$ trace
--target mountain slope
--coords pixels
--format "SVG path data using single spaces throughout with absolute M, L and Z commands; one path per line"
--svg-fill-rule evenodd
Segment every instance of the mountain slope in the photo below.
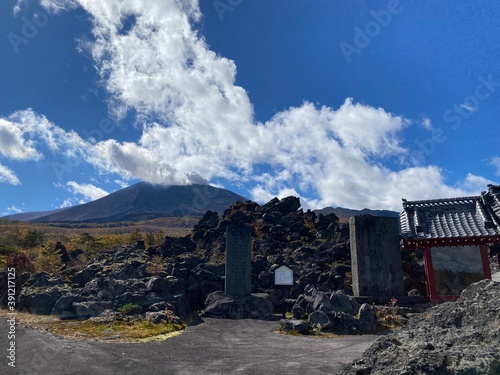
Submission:
M 365 208 L 361 210 L 357 210 L 339 207 L 334 208 L 332 207 L 327 207 L 319 210 L 314 210 L 316 214 L 321 214 L 325 215 L 333 213 L 340 218 L 348 218 L 352 216 L 367 214 L 374 216 L 397 217 L 399 217 L 399 213 L 394 211 L 386 210 L 373 210 Z
M 26 212 L 0 217 L 0 219 L 14 220 L 25 221 L 33 221 L 35 220 L 43 217 L 66 209 L 67 208 L 63 208 L 59 209 L 47 211 L 33 212 Z
M 141 182 L 110 194 L 97 200 L 55 212 L 47 212 L 47 215 L 37 216 L 33 219 L 23 219 L 14 215 L 7 218 L 14 220 L 22 220 L 38 222 L 103 222 L 126 221 L 136 221 L 168 216 L 201 216 L 208 210 L 215 210 L 221 213 L 232 204 L 240 200 L 244 201 L 248 199 L 230 191 L 206 185 L 168 186 L 153 185 L 145 182 Z

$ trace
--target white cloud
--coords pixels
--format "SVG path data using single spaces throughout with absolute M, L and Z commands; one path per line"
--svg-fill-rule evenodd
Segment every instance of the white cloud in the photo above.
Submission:
M 53 13 L 59 13 L 59 12 L 75 8 L 79 5 L 78 4 L 77 0 L 40 0 L 42 6 L 46 8 L 48 10 Z M 25 1 L 26 0 L 18 0 L 18 3 Z
M 12 205 L 6 209 L 10 211 L 10 212 L 17 213 L 22 213 L 23 211 L 24 210 L 20 209 L 14 205 Z
M 496 168 L 496 175 L 499 176 L 500 176 L 500 157 L 495 157 L 491 159 L 490 164 Z
M 57 208 L 65 208 L 73 206 L 75 204 L 72 201 L 72 199 L 68 198 L 63 201 L 63 203 Z
M 121 188 L 125 188 L 129 186 L 130 185 L 126 182 L 121 180 L 116 179 L 113 181 L 121 187 Z
M 13 185 L 20 185 L 21 183 L 14 171 L 5 166 L 0 164 L 0 183 L 7 183 Z
M 257 202 L 267 202 L 272 199 L 277 195 L 273 194 L 270 189 L 265 189 L 262 185 L 258 184 L 252 188 L 250 192 L 251 194 L 251 199 Z
M 478 108 L 470 103 L 466 102 L 460 105 L 460 107 L 466 110 L 471 113 L 477 112 Z
M 85 150 L 88 146 L 88 142 L 84 141 L 75 131 L 66 131 L 50 122 L 45 116 L 38 114 L 31 109 L 18 111 L 9 116 L 7 120 L 22 132 L 23 137 L 37 138 L 40 141 L 52 152 L 60 152 L 69 155 L 74 155 L 76 151 L 80 151 Z M 43 156 L 40 151 L 33 148 L 30 151 L 31 158 L 42 158 Z M 34 145 L 33 141 L 28 145 Z
M 0 211 L 0 217 L 5 216 L 7 216 L 24 212 L 24 210 L 17 207 L 18 206 L 12 205 L 8 207 L 7 208 Z
M 465 179 L 458 184 L 457 186 L 462 189 L 466 191 L 475 192 L 478 194 L 483 191 L 487 190 L 487 185 L 492 184 L 497 184 L 496 182 L 485 178 L 481 176 L 477 176 L 473 174 L 468 173 Z
M 95 200 L 103 197 L 109 194 L 109 193 L 102 189 L 91 184 L 79 184 L 74 181 L 70 181 L 65 184 L 73 194 L 80 194 L 84 196 L 88 200 Z M 84 201 L 80 202 L 83 203 Z
M 42 158 L 42 155 L 34 148 L 35 142 L 32 140 L 24 138 L 29 131 L 23 124 L 13 122 L 0 118 L 0 154 L 5 157 L 18 160 L 38 160 Z
M 428 130 L 432 130 L 432 124 L 431 120 L 427 117 L 424 117 L 421 123 L 424 128 Z

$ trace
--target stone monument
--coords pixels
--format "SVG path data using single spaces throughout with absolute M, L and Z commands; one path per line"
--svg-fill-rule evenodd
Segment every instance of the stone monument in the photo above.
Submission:
M 216 291 L 208 295 L 205 302 L 205 309 L 202 315 L 206 316 L 219 318 L 242 319 L 250 318 L 255 319 L 267 319 L 272 316 L 274 309 L 274 305 L 269 300 L 269 295 L 264 293 L 256 294 L 251 294 L 251 228 L 247 225 L 241 224 L 228 226 L 226 230 L 226 258 L 225 281 L 225 292 L 220 291 Z
M 350 242 L 352 265 L 352 286 L 355 297 L 398 297 L 404 295 L 404 289 L 402 265 L 400 250 L 398 219 L 394 217 L 377 217 L 369 215 L 353 216 L 349 220 Z
M 251 292 L 251 230 L 249 226 L 245 225 L 232 225 L 227 227 L 226 232 L 226 252 L 225 275 L 225 294 L 235 296 L 248 296 Z

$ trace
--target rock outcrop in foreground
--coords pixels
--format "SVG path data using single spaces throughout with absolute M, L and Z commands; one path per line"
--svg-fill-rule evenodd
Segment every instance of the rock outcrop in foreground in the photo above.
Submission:
M 458 301 L 435 306 L 425 313 L 411 318 L 406 327 L 379 339 L 367 350 L 362 358 L 343 368 L 341 374 L 347 375 L 392 374 L 408 375 L 413 374 L 476 375 L 489 375 L 500 374 L 500 283 L 489 280 L 483 280 L 470 286 L 463 291 Z
M 376 314 L 372 307 L 366 303 L 359 305 L 355 298 L 346 294 L 341 290 L 330 293 L 319 292 L 311 283 L 304 288 L 304 293 L 299 296 L 292 308 L 293 316 L 295 320 L 302 320 L 307 319 L 312 328 L 316 328 L 323 331 L 329 331 L 338 334 L 347 334 L 368 333 L 375 332 L 377 325 Z M 281 327 L 282 331 L 297 331 L 293 324 L 289 324 L 286 320 L 281 320 Z

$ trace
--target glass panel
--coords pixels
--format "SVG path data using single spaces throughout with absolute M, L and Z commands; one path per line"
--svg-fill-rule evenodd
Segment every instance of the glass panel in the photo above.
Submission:
M 437 295 L 458 295 L 469 285 L 480 280 L 484 279 L 484 271 L 479 246 L 452 246 L 450 247 L 440 247 L 431 249 L 433 267 L 434 269 L 435 282 Z

